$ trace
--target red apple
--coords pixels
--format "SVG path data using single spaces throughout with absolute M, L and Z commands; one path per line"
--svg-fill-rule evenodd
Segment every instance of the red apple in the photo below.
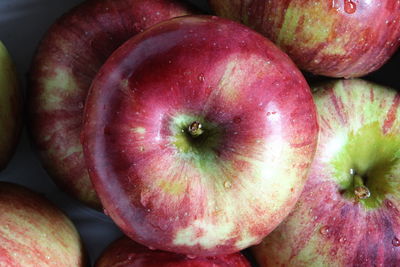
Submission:
M 79 235 L 71 221 L 57 208 L 46 199 L 40 195 L 29 190 L 21 186 L 4 182 L 0 182 L 0 266 L 15 267 L 40 266 L 40 267 L 51 266 L 70 266 L 72 267 L 85 266 L 86 260 L 84 250 Z
M 14 151 L 19 139 L 21 126 L 21 94 L 18 83 L 16 71 L 11 58 L 7 50 L 0 40 L 0 171 L 6 167 Z
M 250 267 L 250 264 L 246 258 L 240 253 L 200 258 L 189 258 L 183 255 L 162 251 L 151 250 L 137 243 L 126 237 L 123 237 L 113 242 L 102 254 L 96 262 L 95 267 L 108 267 L 112 266 L 127 267 L 156 267 L 160 266 L 165 267 L 194 267 L 192 266 L 201 267 Z
M 320 75 L 335 77 L 359 77 L 376 70 L 384 64 L 396 50 L 400 43 L 400 1 L 396 0 L 334 0 L 330 1 L 324 0 L 291 0 L 287 1 L 277 0 L 256 0 L 252 1 L 238 0 L 209 0 L 210 4 L 218 15 L 240 21 L 262 33 L 287 53 L 301 69 Z
M 216 17 L 195 16 L 173 19 L 159 24 L 129 40 L 114 53 L 102 67 L 92 84 L 86 104 L 82 141 L 90 177 L 107 212 L 125 233 L 134 240 L 149 247 L 184 254 L 207 256 L 232 253 L 257 243 L 281 222 L 294 205 L 301 191 L 315 151 L 318 127 L 312 95 L 304 78 L 289 58 L 268 40 L 242 25 Z
M 252 250 L 261 266 L 294 266 L 298 267 L 319 266 L 399 266 L 400 260 L 400 100 L 400 94 L 392 89 L 361 80 L 337 80 L 316 87 L 315 97 L 320 125 L 319 142 L 314 162 L 311 167 L 307 183 L 296 207 L 286 220 L 258 246 Z
M 56 22 L 50 29 L 42 41 L 34 58 L 30 78 L 29 101 L 30 128 L 33 140 L 40 155 L 44 166 L 56 183 L 69 193 L 90 206 L 98 208 L 101 206 L 89 179 L 83 157 L 79 138 L 81 130 L 84 103 L 91 82 L 101 65 L 116 48 L 132 36 L 142 31 L 152 25 L 168 18 L 188 14 L 190 10 L 185 5 L 173 0 L 89 0 L 71 10 Z

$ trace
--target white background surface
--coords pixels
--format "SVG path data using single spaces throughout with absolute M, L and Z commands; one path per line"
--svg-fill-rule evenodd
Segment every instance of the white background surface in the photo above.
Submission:
M 5 170 L 0 173 L 0 181 L 8 181 L 24 185 L 36 191 L 44 194 L 66 213 L 71 218 L 81 235 L 92 264 L 106 246 L 122 234 L 110 219 L 102 213 L 89 208 L 72 199 L 57 188 L 42 167 L 38 158 L 31 146 L 26 133 L 26 124 L 24 124 L 23 133 L 15 155 Z M 0 0 L 0 38 L 8 49 L 16 65 L 20 80 L 25 92 L 26 78 L 32 57 L 41 38 L 52 23 L 62 14 L 84 0 Z M 205 6 L 205 0 L 192 0 L 201 6 Z
M 112 241 L 122 234 L 109 218 L 103 214 L 82 205 L 61 192 L 54 184 L 42 168 L 38 158 L 30 146 L 25 127 L 17 151 L 7 169 L 0 173 L 0 180 L 9 181 L 27 186 L 38 192 L 43 193 L 70 216 L 80 232 L 92 263 L 93 263 L 101 251 Z M 50 25 L 63 13 L 83 0 L 0 0 L 0 38 L 9 50 L 16 64 L 20 79 L 25 90 L 25 78 L 33 55 L 37 45 L 43 35 Z M 395 87 L 400 88 L 400 59 L 398 52 L 396 57 L 380 71 L 368 77 L 372 80 Z M 205 7 L 206 0 L 190 0 L 198 5 Z

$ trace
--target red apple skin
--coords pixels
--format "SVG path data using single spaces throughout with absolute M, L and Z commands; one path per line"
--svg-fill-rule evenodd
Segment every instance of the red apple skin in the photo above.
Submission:
M 314 160 L 309 173 L 309 177 L 299 200 L 294 209 L 284 221 L 259 245 L 251 249 L 260 267 L 275 266 L 317 267 L 332 266 L 357 266 L 370 267 L 377 266 L 394 267 L 400 264 L 400 221 L 399 160 L 391 154 L 392 165 L 391 172 L 377 177 L 375 191 L 371 190 L 371 198 L 376 196 L 376 192 L 383 191 L 384 193 L 378 196 L 378 207 L 371 209 L 362 204 L 369 200 L 358 200 L 344 197 L 345 189 L 334 178 L 340 175 L 344 181 L 350 175 L 347 168 L 343 171 L 338 170 L 332 162 L 344 151 L 349 133 L 358 133 L 368 125 L 380 125 L 367 135 L 360 134 L 363 138 L 356 141 L 354 153 L 360 153 L 355 157 L 345 153 L 344 162 L 351 168 L 365 164 L 371 173 L 384 169 L 387 163 L 380 158 L 388 150 L 399 151 L 400 145 L 400 94 L 392 89 L 369 82 L 356 80 L 340 80 L 324 83 L 315 87 L 317 91 L 314 95 L 319 116 L 320 128 L 319 142 Z M 366 157 L 373 161 L 377 159 L 375 166 L 366 164 L 362 150 L 372 144 L 373 148 Z M 384 147 L 374 144 L 382 137 L 391 147 Z M 395 147 L 388 140 L 395 140 Z M 391 181 L 388 187 L 385 181 Z
M 189 14 L 190 10 L 187 6 L 174 0 L 105 0 L 101 1 L 89 0 L 73 9 L 58 20 L 51 27 L 42 40 L 32 63 L 29 91 L 29 107 L 30 129 L 33 141 L 47 171 L 57 184 L 67 192 L 88 205 L 99 209 L 101 205 L 88 176 L 79 139 L 82 123 L 83 109 L 88 89 L 99 68 L 113 51 L 129 38 L 156 23 L 172 17 Z
M 16 70 L 12 59 L 3 43 L 0 40 L 0 171 L 6 168 L 14 152 L 19 140 L 22 122 L 22 95 L 20 89 Z
M 288 214 L 299 196 L 315 151 L 318 127 L 316 120 L 315 108 L 309 88 L 304 78 L 287 55 L 262 36 L 242 25 L 216 17 L 189 16 L 166 21 L 129 40 L 114 53 L 103 66 L 92 84 L 87 100 L 82 140 L 90 177 L 107 212 L 120 228 L 132 239 L 149 247 L 181 254 L 204 256 L 234 253 L 260 241 Z M 187 127 L 176 122 L 181 119 L 190 123 L 194 116 L 205 122 L 206 139 L 195 146 L 196 141 L 187 141 Z
M 380 68 L 391 56 L 396 50 L 400 43 L 400 2 L 396 0 L 340 0 L 334 1 L 316 0 L 257 0 L 253 1 L 237 0 L 209 0 L 211 7 L 218 15 L 239 21 L 262 33 L 287 53 L 300 68 L 315 74 L 336 77 L 358 77 L 363 76 Z
M 0 266 L 15 267 L 44 266 L 69 266 L 71 267 L 86 266 L 86 257 L 80 237 L 73 224 L 62 212 L 46 199 L 40 195 L 22 186 L 5 182 L 0 182 Z
M 237 253 L 226 255 L 207 257 L 190 258 L 184 255 L 176 254 L 168 252 L 156 250 L 151 250 L 141 245 L 126 237 L 122 237 L 111 244 L 102 254 L 96 262 L 95 267 L 110 267 L 114 266 L 125 267 L 155 267 L 159 266 L 166 267 L 249 267 L 251 266 L 249 262 L 241 253 Z

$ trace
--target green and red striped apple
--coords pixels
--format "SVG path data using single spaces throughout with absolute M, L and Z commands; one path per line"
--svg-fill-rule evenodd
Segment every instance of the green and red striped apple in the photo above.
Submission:
M 107 212 L 126 234 L 136 241 L 149 247 L 184 254 L 204 256 L 233 253 L 257 243 L 278 225 L 294 206 L 303 187 L 307 172 L 315 152 L 318 128 L 312 94 L 305 79 L 289 57 L 263 36 L 240 24 L 216 17 L 206 16 L 187 16 L 162 22 L 129 40 L 114 53 L 101 68 L 93 82 L 86 103 L 82 142 L 90 177 Z
M 28 189 L 18 185 L 4 182 L 0 182 L 0 266 L 9 267 L 48 267 L 52 266 L 75 267 L 84 267 L 86 263 L 86 258 L 81 240 L 79 235 L 71 221 L 57 208 L 46 199 L 40 195 Z
M 301 69 L 320 75 L 335 77 L 359 77 L 376 70 L 384 64 L 396 50 L 400 43 L 400 2 L 395 0 L 252 0 L 209 0 L 210 5 L 218 15 L 239 21 L 262 33 L 287 53 Z
M 314 161 L 311 167 L 307 183 L 296 207 L 283 223 L 260 244 L 252 250 L 261 266 L 294 266 L 298 267 L 347 266 L 398 266 L 400 260 L 400 92 L 362 80 L 337 80 L 315 87 L 314 97 L 317 108 L 320 127 L 319 143 Z

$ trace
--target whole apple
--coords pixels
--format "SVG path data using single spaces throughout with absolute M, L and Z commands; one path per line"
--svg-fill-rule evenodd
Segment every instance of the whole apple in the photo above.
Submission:
M 89 0 L 71 10 L 56 22 L 49 30 L 41 42 L 32 64 L 29 89 L 29 107 L 30 131 L 44 166 L 56 183 L 67 192 L 88 205 L 97 208 L 102 207 L 89 179 L 83 157 L 81 145 L 79 141 L 83 117 L 83 109 L 87 93 L 92 80 L 100 67 L 112 52 L 126 40 L 152 25 L 168 18 L 189 14 L 190 10 L 187 6 L 174 0 Z
M 126 237 L 122 237 L 111 244 L 109 246 L 102 254 L 96 262 L 95 267 L 108 267 L 112 266 L 127 267 L 135 266 L 136 267 L 190 267 L 194 266 L 199 267 L 250 267 L 250 263 L 248 261 L 241 253 L 237 253 L 226 255 L 214 256 L 208 257 L 190 258 L 186 256 L 163 251 L 151 250 L 137 243 Z
M 396 0 L 335 0 L 331 1 L 321 0 L 291 0 L 287 1 L 277 0 L 256 0 L 252 1 L 238 0 L 209 0 L 210 5 L 218 15 L 240 21 L 265 35 L 287 53 L 301 69 L 320 75 L 335 77 L 360 77 L 380 68 L 396 50 L 400 43 L 400 2 Z
M 149 247 L 182 254 L 206 256 L 233 253 L 258 242 L 278 225 L 294 206 L 303 187 L 307 172 L 315 152 L 318 128 L 312 95 L 304 78 L 287 55 L 262 36 L 242 25 L 216 17 L 204 16 L 188 16 L 162 22 L 126 42 L 104 64 L 93 82 L 86 103 L 82 142 L 90 177 L 107 212 L 120 228 L 132 239 Z
M 22 107 L 21 94 L 19 87 L 16 71 L 11 58 L 6 48 L 0 40 L 0 171 L 6 167 L 14 151 L 19 139 L 21 126 L 21 113 Z
M 392 89 L 362 80 L 338 80 L 316 86 L 314 97 L 317 107 L 320 130 L 318 148 L 303 192 L 295 208 L 285 221 L 260 244 L 252 250 L 261 266 L 319 266 L 399 266 L 400 258 L 400 111 L 400 94 Z
M 57 208 L 46 199 L 40 195 L 30 190 L 19 185 L 4 182 L 0 182 L 0 266 L 17 267 L 41 266 L 39 267 L 54 266 L 73 267 L 86 266 L 86 259 L 84 251 L 79 235 L 71 221 Z

